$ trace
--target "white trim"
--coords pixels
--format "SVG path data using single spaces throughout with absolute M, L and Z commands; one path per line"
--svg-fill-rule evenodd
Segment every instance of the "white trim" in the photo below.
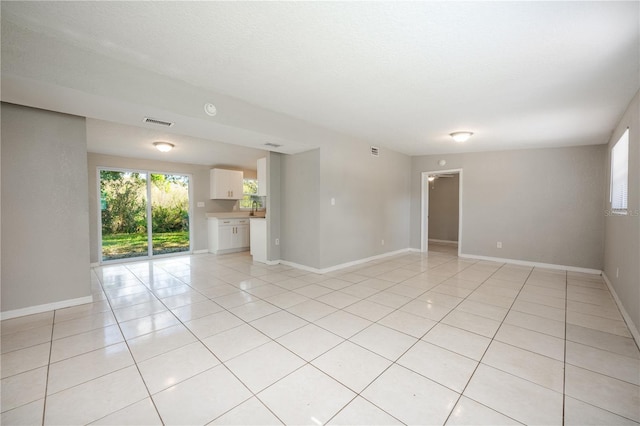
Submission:
M 461 252 L 463 232 L 462 226 L 463 222 L 463 171 L 462 167 L 457 169 L 425 171 L 421 173 L 421 252 L 425 253 L 428 252 L 428 211 L 429 213 L 428 199 L 429 183 L 427 179 L 428 175 L 432 174 L 447 173 L 457 173 L 459 177 L 459 181 L 458 185 L 459 193 L 458 206 L 459 210 L 458 239 L 458 256 L 460 256 Z
M 197 254 L 205 254 L 209 253 L 208 249 L 202 249 L 198 250 L 194 250 L 192 254 L 196 255 Z
M 0 313 L 0 319 L 3 320 L 50 311 L 70 307 L 84 304 L 93 303 L 93 296 L 87 296 L 79 298 L 65 300 L 46 304 L 33 306 L 14 310 L 6 311 Z
M 457 246 L 458 245 L 458 241 L 446 240 L 432 239 L 428 239 L 428 242 L 433 243 L 435 243 L 445 245 L 453 245 Z
M 93 262 L 91 263 L 90 264 L 90 268 L 95 268 L 100 266 L 100 263 L 98 262 Z
M 602 276 L 614 299 L 621 313 L 623 318 L 633 337 L 637 346 L 640 348 L 640 334 L 636 325 L 632 320 L 628 313 L 624 307 L 607 275 L 603 271 Z
M 326 268 L 320 269 L 307 266 L 288 261 L 280 260 L 279 263 L 299 269 L 320 274 L 324 274 L 330 272 L 354 266 L 371 261 L 396 255 L 410 252 L 415 251 L 411 249 L 407 248 L 369 257 L 333 266 Z
M 599 275 L 603 272 L 601 270 L 586 268 L 564 265 L 536 262 L 513 259 L 484 256 L 460 253 L 458 257 L 505 263 L 519 265 L 537 267 L 551 269 L 564 270 L 574 272 L 580 272 Z

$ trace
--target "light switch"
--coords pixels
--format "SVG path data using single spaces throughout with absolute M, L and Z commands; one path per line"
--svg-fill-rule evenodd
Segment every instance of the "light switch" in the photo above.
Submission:
M 336 202 L 335 198 L 331 198 L 331 205 L 334 206 L 335 206 Z
M 205 202 L 197 202 L 197 207 L 205 207 Z

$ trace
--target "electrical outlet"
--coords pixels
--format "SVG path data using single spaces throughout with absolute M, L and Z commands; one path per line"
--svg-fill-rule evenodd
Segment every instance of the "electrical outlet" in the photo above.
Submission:
M 197 202 L 197 207 L 205 207 L 205 202 Z
M 381 240 L 381 245 L 384 245 L 385 243 L 384 239 Z
M 497 248 L 500 249 L 502 248 L 502 242 L 497 242 Z
M 277 237 L 275 240 L 275 245 L 278 246 L 280 242 L 280 241 Z
M 332 206 L 335 206 L 336 202 L 335 198 L 331 198 L 330 202 Z
M 616 278 L 620 277 L 619 276 L 619 268 L 616 268 Z

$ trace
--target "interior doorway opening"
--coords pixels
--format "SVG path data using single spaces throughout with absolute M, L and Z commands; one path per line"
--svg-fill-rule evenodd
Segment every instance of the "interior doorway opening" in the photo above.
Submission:
M 421 249 L 424 253 L 430 250 L 456 254 L 460 253 L 462 237 L 462 169 L 430 171 L 422 173 L 422 219 L 421 236 L 422 244 Z

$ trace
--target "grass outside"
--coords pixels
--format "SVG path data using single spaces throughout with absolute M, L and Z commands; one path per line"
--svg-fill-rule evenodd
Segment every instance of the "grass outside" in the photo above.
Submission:
M 148 252 L 148 246 L 147 233 L 142 234 L 119 234 L 103 235 L 102 240 L 102 246 L 103 260 L 112 260 L 143 256 L 147 256 Z M 184 232 L 162 233 L 154 233 L 152 237 L 153 245 L 153 254 L 162 254 L 187 251 L 189 250 L 189 231 Z

